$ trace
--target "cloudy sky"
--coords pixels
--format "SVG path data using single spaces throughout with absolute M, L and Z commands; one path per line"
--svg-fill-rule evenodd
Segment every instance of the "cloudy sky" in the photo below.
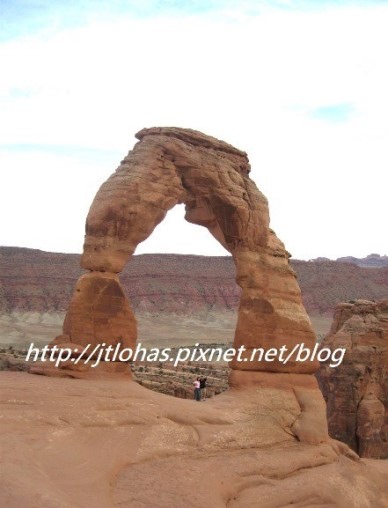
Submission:
M 387 228 L 388 112 L 388 1 L 233 0 L 0 0 L 0 245 L 12 245 L 64 252 L 82 252 L 85 217 L 95 193 L 135 142 L 134 134 L 143 127 L 160 126 L 191 127 L 224 140 L 248 152 L 252 167 L 251 176 L 270 201 L 271 225 L 295 258 L 308 259 L 323 256 L 334 258 L 345 255 L 364 256 L 372 252 L 388 254 Z M 140 245 L 137 252 L 176 252 L 214 255 L 226 253 L 205 229 L 184 222 L 182 205 L 172 210 L 147 241 Z

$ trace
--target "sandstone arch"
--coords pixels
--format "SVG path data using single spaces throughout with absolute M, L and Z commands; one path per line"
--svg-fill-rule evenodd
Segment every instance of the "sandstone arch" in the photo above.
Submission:
M 185 203 L 187 221 L 207 227 L 214 237 L 232 254 L 236 265 L 237 283 L 242 287 L 242 292 L 235 335 L 235 346 L 246 345 L 248 357 L 252 348 L 262 347 L 266 349 L 304 342 L 307 347 L 314 347 L 315 337 L 309 319 L 302 304 L 300 291 L 295 274 L 288 262 L 289 255 L 281 242 L 269 227 L 268 201 L 249 177 L 250 167 L 247 154 L 224 142 L 189 129 L 169 128 L 149 128 L 135 134 L 139 141 L 123 160 L 117 170 L 100 188 L 92 204 L 87 218 L 84 248 L 81 265 L 90 272 L 80 278 L 64 322 L 63 335 L 56 342 L 70 342 L 83 345 L 101 343 L 133 347 L 136 340 L 136 321 L 123 292 L 117 275 L 128 261 L 139 243 L 146 239 L 163 219 L 168 211 L 178 203 Z M 317 362 L 291 363 L 284 365 L 276 361 L 263 363 L 247 361 L 231 363 L 231 367 L 236 371 L 259 371 L 313 373 L 318 367 Z M 239 383 L 238 372 L 234 373 L 233 381 Z

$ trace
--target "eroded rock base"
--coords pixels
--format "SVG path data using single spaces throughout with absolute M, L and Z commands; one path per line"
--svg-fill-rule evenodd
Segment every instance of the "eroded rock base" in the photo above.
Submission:
M 132 382 L 111 379 L 89 380 L 57 379 L 20 373 L 2 372 L 1 376 L 2 398 L 2 416 L 0 423 L 1 472 L 0 481 L 0 505 L 9 508 L 36 506 L 40 508 L 110 508 L 114 507 L 193 508 L 282 508 L 289 505 L 300 507 L 350 506 L 359 508 L 388 507 L 388 468 L 384 461 L 351 460 L 330 439 L 319 444 L 300 442 L 292 432 L 292 426 L 301 411 L 293 394 L 277 388 L 259 388 L 232 389 L 206 402 L 179 399 L 152 392 Z M 257 391 L 255 399 L 252 389 Z

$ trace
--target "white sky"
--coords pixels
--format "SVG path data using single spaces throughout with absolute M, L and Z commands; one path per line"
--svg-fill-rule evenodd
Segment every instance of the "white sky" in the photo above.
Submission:
M 0 245 L 13 245 L 63 252 L 81 252 L 86 214 L 99 185 L 112 173 L 135 142 L 134 134 L 141 128 L 155 126 L 189 127 L 220 138 L 248 152 L 252 167 L 251 177 L 270 201 L 271 226 L 295 258 L 306 259 L 322 256 L 333 258 L 348 255 L 362 257 L 372 252 L 388 254 L 387 228 L 388 110 L 388 2 L 245 1 L 167 2 L 169 9 L 163 9 L 163 2 L 69 2 L 68 10 L 55 2 L 12 1 L 0 0 L 4 18 L 0 34 Z M 226 254 L 206 230 L 183 221 L 183 207 L 176 207 L 137 252 L 176 252 L 215 255 Z

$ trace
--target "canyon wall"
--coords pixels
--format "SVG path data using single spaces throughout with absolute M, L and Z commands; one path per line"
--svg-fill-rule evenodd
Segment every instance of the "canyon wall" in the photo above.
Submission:
M 373 302 L 365 300 L 358 300 L 352 303 L 342 303 L 337 306 L 331 330 L 322 343 L 322 347 L 328 347 L 332 349 L 347 348 L 342 364 L 335 368 L 330 368 L 327 362 L 322 363 L 317 375 L 321 389 L 326 400 L 329 429 L 331 436 L 346 443 L 361 456 L 377 458 L 388 458 L 388 300 Z
M 241 290 L 235 282 L 235 267 L 231 257 L 213 257 L 167 254 L 134 255 L 120 275 L 121 282 L 135 312 L 194 314 L 205 313 L 211 310 L 229 311 L 237 309 Z M 23 312 L 51 313 L 67 310 L 76 281 L 83 272 L 78 254 L 65 254 L 15 247 L 0 247 L 0 313 Z M 388 268 L 361 268 L 352 264 L 333 261 L 300 261 L 291 259 L 290 263 L 297 274 L 304 305 L 310 316 L 332 316 L 336 305 L 342 301 L 359 299 L 378 300 L 388 295 Z

